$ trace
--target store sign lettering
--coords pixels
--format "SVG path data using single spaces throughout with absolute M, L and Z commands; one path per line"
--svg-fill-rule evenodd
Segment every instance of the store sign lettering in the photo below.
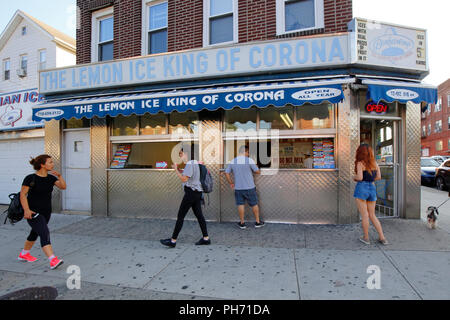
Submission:
M 383 115 L 387 113 L 389 108 L 388 109 L 388 105 L 382 102 L 376 103 L 372 101 L 371 101 L 367 103 L 365 108 L 367 112 L 372 114 Z
M 411 90 L 403 89 L 391 89 L 386 92 L 387 96 L 388 96 L 394 99 L 407 100 L 411 100 L 416 98 L 419 97 L 419 94 Z
M 332 88 L 316 88 L 314 89 L 307 89 L 296 92 L 292 94 L 292 98 L 299 100 L 304 100 L 308 101 L 325 99 L 329 98 L 333 98 L 341 95 L 342 91 L 338 89 Z
M 342 65 L 348 62 L 348 37 L 343 35 L 298 40 L 286 40 L 269 43 L 240 45 L 231 47 L 196 50 L 189 52 L 175 53 L 102 63 L 92 65 L 74 66 L 40 73 L 40 93 L 44 93 L 92 89 L 106 87 L 182 80 L 198 78 L 257 73 L 281 70 L 297 70 L 322 66 Z
M 409 38 L 403 35 L 400 35 L 396 29 L 392 27 L 387 29 L 385 34 L 375 39 L 371 44 L 370 48 L 373 53 L 380 58 L 389 59 L 397 59 L 412 55 L 415 42 Z
M 60 116 L 64 114 L 64 111 L 59 109 L 45 109 L 37 112 L 36 115 L 41 118 L 52 118 Z

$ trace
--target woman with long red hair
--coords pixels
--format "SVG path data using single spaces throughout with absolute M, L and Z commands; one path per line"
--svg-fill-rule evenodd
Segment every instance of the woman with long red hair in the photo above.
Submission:
M 358 148 L 356 153 L 355 168 L 355 174 L 354 179 L 357 183 L 355 188 L 354 195 L 358 209 L 362 219 L 362 225 L 364 236 L 359 240 L 368 245 L 370 244 L 369 235 L 369 219 L 377 231 L 379 235 L 378 241 L 385 245 L 389 244 L 384 236 L 380 221 L 378 219 L 375 214 L 375 208 L 377 197 L 374 181 L 381 179 L 381 171 L 375 160 L 374 154 L 372 148 L 366 144 L 361 144 Z

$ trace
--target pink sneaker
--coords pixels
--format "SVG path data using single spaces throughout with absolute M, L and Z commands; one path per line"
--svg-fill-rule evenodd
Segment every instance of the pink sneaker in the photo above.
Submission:
M 50 262 L 50 268 L 53 269 L 57 268 L 59 265 L 63 264 L 63 260 L 57 259 L 59 258 L 55 256 Z
M 33 262 L 37 261 L 38 259 L 34 257 L 28 252 L 28 253 L 24 255 L 23 256 L 21 252 L 19 255 L 18 260 L 22 261 Z

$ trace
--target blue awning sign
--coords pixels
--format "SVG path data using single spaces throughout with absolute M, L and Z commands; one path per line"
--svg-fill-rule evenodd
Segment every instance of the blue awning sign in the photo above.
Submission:
M 306 103 L 319 104 L 327 101 L 331 103 L 338 103 L 344 99 L 342 87 L 342 81 L 331 81 L 327 83 L 322 82 L 315 82 L 322 85 L 313 86 L 311 82 L 286 85 L 270 85 L 236 86 L 180 91 L 173 91 L 124 95 L 55 101 L 36 106 L 33 111 L 33 120 L 40 120 L 82 118 L 102 117 L 109 116 L 114 117 L 120 115 L 126 116 L 131 114 L 142 115 L 148 113 L 152 114 L 163 113 L 209 110 L 213 111 L 221 108 L 227 110 L 237 107 L 247 109 L 254 106 L 259 108 L 263 108 L 268 106 L 283 107 L 288 104 L 298 106 Z M 353 80 L 343 79 L 348 82 Z
M 389 103 L 396 101 L 403 103 L 412 102 L 418 104 L 422 102 L 429 103 L 436 103 L 437 99 L 437 88 L 423 84 L 408 83 L 388 81 L 372 80 L 363 80 L 362 83 L 368 85 L 368 94 L 367 92 L 368 99 L 377 102 L 382 100 Z

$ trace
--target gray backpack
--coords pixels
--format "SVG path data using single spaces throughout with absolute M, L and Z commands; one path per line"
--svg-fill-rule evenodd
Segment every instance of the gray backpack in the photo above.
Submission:
M 213 180 L 211 175 L 209 171 L 204 164 L 199 164 L 200 174 L 200 181 L 202 186 L 203 192 L 204 193 L 211 193 L 213 190 Z

